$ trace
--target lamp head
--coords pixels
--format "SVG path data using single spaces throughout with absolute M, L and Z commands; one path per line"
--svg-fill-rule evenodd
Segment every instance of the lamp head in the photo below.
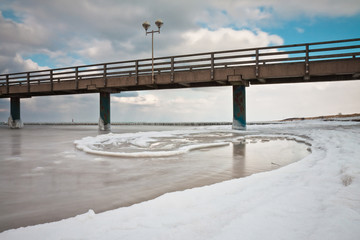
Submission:
M 159 29 L 162 27 L 163 23 L 163 21 L 159 19 L 155 22 L 155 23 Z
M 148 21 L 145 21 L 142 25 L 146 32 L 148 30 L 151 25 L 150 24 Z

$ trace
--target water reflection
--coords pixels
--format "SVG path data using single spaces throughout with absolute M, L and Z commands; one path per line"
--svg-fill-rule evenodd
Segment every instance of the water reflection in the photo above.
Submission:
M 246 176 L 246 170 L 245 172 L 246 166 L 245 168 L 246 160 L 246 144 L 241 142 L 239 143 L 234 143 L 232 144 L 233 152 L 233 157 L 232 176 L 233 178 L 237 178 L 241 177 Z
M 17 156 L 21 155 L 22 145 L 22 133 L 21 129 L 13 129 L 9 131 L 13 131 L 13 134 L 11 134 L 11 150 L 12 156 Z

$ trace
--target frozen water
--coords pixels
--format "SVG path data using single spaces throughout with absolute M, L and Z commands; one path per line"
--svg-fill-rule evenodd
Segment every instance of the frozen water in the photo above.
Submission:
M 0 239 L 40 239 L 45 237 L 49 239 L 239 239 L 239 235 L 245 239 L 342 239 L 356 240 L 360 238 L 360 160 L 360 123 L 348 122 L 301 121 L 274 125 L 249 126 L 247 133 L 259 136 L 280 137 L 292 137 L 310 144 L 312 153 L 302 160 L 279 169 L 199 188 L 165 194 L 153 200 L 103 213 L 91 210 L 84 214 L 58 222 L 7 231 L 0 234 Z M 223 150 L 235 144 L 232 144 L 212 150 Z M 261 142 L 257 137 L 244 140 Z M 206 129 L 217 132 L 221 127 Z M 184 154 L 187 155 L 196 154 L 197 150 Z M 262 144 L 272 143 L 265 140 Z M 117 162 L 122 158 L 114 158 Z M 153 162 L 152 157 L 147 162 Z
M 99 212 L 129 205 L 154 198 L 168 192 L 182 190 L 216 183 L 234 178 L 244 177 L 258 172 L 272 170 L 303 158 L 308 154 L 306 145 L 286 140 L 290 136 L 246 136 L 241 132 L 232 131 L 230 127 L 212 128 L 136 126 L 113 126 L 113 134 L 99 134 L 96 126 L 27 126 L 18 132 L 5 127 L 0 129 L 2 138 L 0 156 L 0 226 L 2 230 L 63 219 L 86 212 L 90 209 Z M 77 144 L 98 150 L 100 155 L 89 154 L 76 149 L 74 143 L 75 138 Z M 124 156 L 110 157 L 103 152 L 124 152 Z M 136 154 L 141 157 L 135 157 L 131 154 Z M 162 157 L 156 156 L 158 152 Z
M 224 146 L 229 145 L 231 141 L 237 139 L 227 139 L 227 133 L 218 132 L 210 135 L 207 131 L 202 131 L 190 130 L 186 131 L 182 130 L 182 131 L 137 133 L 125 134 L 114 134 L 110 133 L 105 135 L 101 135 L 94 137 L 87 137 L 75 142 L 77 148 L 86 152 L 89 153 L 100 155 L 123 157 L 163 157 L 183 154 L 196 149 Z

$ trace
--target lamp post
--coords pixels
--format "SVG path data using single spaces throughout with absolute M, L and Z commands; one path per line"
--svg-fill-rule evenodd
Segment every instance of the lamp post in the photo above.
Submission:
M 154 33 L 159 33 L 160 35 L 160 29 L 163 24 L 162 20 L 157 20 L 155 23 L 158 28 L 158 30 L 157 31 L 151 30 L 153 31 L 147 31 L 151 25 L 150 24 L 149 22 L 145 21 L 142 25 L 145 30 L 146 34 L 146 35 L 151 33 L 152 37 L 152 84 L 155 84 L 154 69 Z

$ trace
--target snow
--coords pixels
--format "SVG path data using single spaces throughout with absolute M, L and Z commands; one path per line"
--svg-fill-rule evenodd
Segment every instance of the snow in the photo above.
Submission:
M 311 146 L 312 153 L 302 160 L 271 172 L 265 172 L 204 187 L 169 193 L 152 200 L 131 206 L 97 214 L 91 210 L 84 214 L 57 222 L 6 231 L 0 234 L 0 239 L 277 239 L 331 239 L 354 240 L 360 239 L 360 123 L 352 122 L 328 122 L 314 120 L 277 124 L 249 126 L 247 131 L 262 136 L 293 136 L 307 141 Z M 228 127 L 206 127 L 206 129 L 216 131 L 220 129 L 231 131 Z
M 105 124 L 103 119 L 101 118 L 99 118 L 99 124 L 98 122 L 99 126 L 99 129 L 103 131 L 107 131 L 111 129 L 111 125 L 110 123 L 106 124 Z
M 23 128 L 24 125 L 21 119 L 15 120 L 14 121 L 11 115 L 8 119 L 8 124 L 10 128 L 15 129 Z
M 111 133 L 107 134 L 99 135 L 95 137 L 86 137 L 80 140 L 76 140 L 74 143 L 77 149 L 92 154 L 105 156 L 124 157 L 147 157 L 164 157 L 184 154 L 190 151 L 199 149 L 224 146 L 228 145 L 232 140 L 237 141 L 237 138 L 231 139 L 226 138 L 221 141 L 217 140 L 214 142 L 207 142 L 204 138 L 213 132 L 217 132 L 215 135 L 224 135 L 223 131 L 218 132 L 216 130 L 208 129 L 197 130 L 186 130 L 155 132 L 147 132 L 116 134 Z M 123 152 L 118 152 L 120 148 Z

